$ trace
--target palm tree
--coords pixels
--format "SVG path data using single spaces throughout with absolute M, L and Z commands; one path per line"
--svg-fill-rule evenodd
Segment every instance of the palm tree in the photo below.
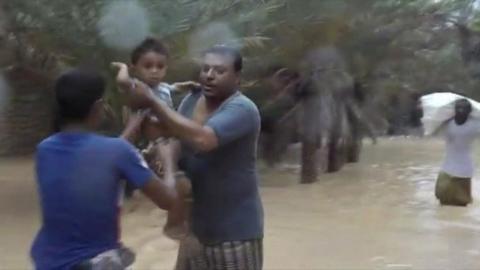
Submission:
M 424 52 L 424 42 L 421 38 L 415 45 L 400 42 L 416 36 L 418 31 L 428 37 L 440 24 L 424 24 L 438 13 L 454 14 L 472 2 L 468 0 L 442 1 L 436 3 L 426 0 L 367 0 L 363 1 L 343 0 L 328 1 L 308 0 L 167 0 L 163 1 L 145 0 L 120 0 L 116 1 L 98 0 L 80 0 L 70 1 L 67 6 L 63 0 L 17 0 L 2 2 L 10 40 L 14 45 L 17 64 L 26 55 L 31 55 L 41 63 L 48 63 L 53 74 L 67 66 L 84 64 L 95 67 L 110 78 L 109 63 L 113 60 L 127 60 L 128 48 L 120 46 L 113 47 L 106 39 L 117 36 L 123 37 L 136 36 L 128 32 L 124 33 L 121 29 L 132 29 L 138 20 L 146 20 L 149 32 L 162 37 L 171 46 L 171 63 L 168 80 L 179 80 L 190 79 L 195 70 L 192 59 L 198 51 L 216 43 L 226 43 L 241 47 L 245 56 L 246 68 L 244 76 L 248 85 L 253 85 L 258 78 L 258 70 L 278 61 L 289 68 L 297 70 L 302 59 L 311 52 L 319 48 L 335 48 L 343 63 L 341 69 L 327 67 L 320 71 L 316 69 L 303 74 L 304 87 L 313 98 L 302 100 L 285 118 L 286 122 L 300 123 L 318 120 L 315 116 L 322 115 L 322 121 L 313 125 L 301 125 L 305 149 L 303 156 L 306 164 L 315 164 L 310 157 L 326 155 L 330 171 L 336 171 L 345 160 L 356 161 L 362 133 L 358 133 L 365 121 L 367 111 L 372 110 L 373 97 L 383 95 L 375 101 L 382 105 L 399 91 L 400 87 L 392 87 L 390 92 L 377 90 L 379 71 L 392 62 L 398 63 Z M 121 96 L 111 87 L 106 98 L 115 114 L 116 126 L 120 125 Z M 399 84 L 406 80 L 415 80 L 421 86 L 423 81 L 404 68 L 399 71 L 388 72 L 389 80 Z M 363 87 L 367 97 L 363 103 L 355 99 L 353 81 L 358 81 Z M 108 10 L 117 4 L 123 16 L 108 17 Z M 304 178 L 313 179 L 317 173 L 310 169 L 305 169 Z M 425 55 L 424 60 L 432 66 L 442 66 L 435 63 Z M 115 18 L 128 27 L 115 27 Z M 131 16 L 132 10 L 136 10 L 146 16 Z M 304 120 L 290 120 L 305 114 Z M 36 69 L 46 70 L 45 66 L 38 65 Z M 315 147 L 320 147 L 320 154 L 316 152 Z M 333 78 L 326 78 L 323 74 L 329 74 Z M 452 78 L 457 78 L 459 74 L 452 74 Z

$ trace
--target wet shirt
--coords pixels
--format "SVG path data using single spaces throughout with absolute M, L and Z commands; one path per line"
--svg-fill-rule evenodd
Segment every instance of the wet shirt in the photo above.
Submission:
M 238 91 L 223 103 L 207 120 L 205 124 L 213 129 L 218 139 L 219 147 L 209 152 L 199 153 L 192 150 L 184 143 L 179 166 L 192 181 L 193 194 L 192 219 L 192 230 L 202 243 L 213 244 L 229 241 L 256 239 L 263 237 L 263 209 L 259 194 L 256 164 L 256 152 L 260 126 L 260 119 L 258 110 L 254 103 Z M 191 119 L 197 101 L 203 93 L 197 92 L 189 95 L 183 100 L 178 112 Z
M 442 168 L 444 172 L 452 176 L 463 178 L 472 178 L 474 171 L 474 164 L 472 156 L 473 142 L 480 134 L 480 120 L 474 119 L 468 119 L 463 125 L 459 125 L 453 120 L 449 121 L 445 129 L 446 151 L 445 159 Z
M 137 187 L 142 187 L 153 176 L 146 164 L 133 146 L 123 139 L 105 137 L 89 133 L 77 132 L 67 132 L 53 135 L 39 144 L 36 155 L 36 177 L 41 206 L 42 225 L 32 245 L 31 253 L 36 269 L 69 269 L 74 265 L 86 259 L 92 258 L 105 251 L 119 247 L 119 215 L 124 179 L 130 182 Z

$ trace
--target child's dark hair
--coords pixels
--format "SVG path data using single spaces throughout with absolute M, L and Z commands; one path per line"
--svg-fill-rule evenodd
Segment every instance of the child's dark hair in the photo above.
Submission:
M 167 57 L 169 56 L 168 50 L 164 43 L 161 41 L 152 37 L 149 37 L 144 40 L 132 51 L 131 56 L 131 62 L 132 64 L 136 64 L 143 54 L 150 52 L 155 52 L 159 54 L 163 55 Z
M 81 122 L 87 118 L 93 105 L 102 98 L 105 90 L 105 80 L 101 75 L 95 72 L 78 69 L 74 69 L 63 74 L 57 79 L 54 87 L 56 103 L 56 117 L 54 127 L 57 132 L 66 124 L 73 122 Z
M 243 66 L 243 58 L 239 50 L 235 48 L 223 45 L 217 45 L 215 46 L 210 48 L 205 51 L 204 51 L 203 55 L 210 54 L 227 55 L 233 58 L 233 65 L 234 69 L 236 72 L 240 72 L 242 70 Z

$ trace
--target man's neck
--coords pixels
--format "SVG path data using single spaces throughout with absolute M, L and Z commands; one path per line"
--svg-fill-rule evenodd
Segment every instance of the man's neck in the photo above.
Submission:
M 73 124 L 68 124 L 61 128 L 61 131 L 64 132 L 89 132 L 91 131 L 91 127 L 90 129 L 87 124 L 83 123 L 71 123 Z
M 206 103 L 206 105 L 209 111 L 213 111 L 220 107 L 222 104 L 236 93 L 236 91 L 233 91 L 231 94 L 225 97 L 221 98 L 211 98 L 205 97 Z

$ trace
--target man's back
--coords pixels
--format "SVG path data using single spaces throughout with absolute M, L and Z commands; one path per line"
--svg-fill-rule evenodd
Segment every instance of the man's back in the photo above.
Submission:
M 473 176 L 473 161 L 471 156 L 472 150 L 472 145 L 474 140 L 480 133 L 480 124 L 479 120 L 474 119 L 470 119 L 460 126 L 454 120 L 450 120 L 447 125 L 445 130 L 446 142 L 446 155 L 443 167 L 444 171 L 452 176 L 469 178 Z
M 41 202 L 43 224 L 32 246 L 32 256 L 38 269 L 67 269 L 81 261 L 95 256 L 104 251 L 118 247 L 119 239 L 119 215 L 122 184 L 121 179 L 128 179 L 133 181 L 135 185 L 140 186 L 150 179 L 151 173 L 130 144 L 120 139 L 104 137 L 84 132 L 63 132 L 52 136 L 44 141 L 38 146 L 36 159 L 37 163 L 36 169 L 38 186 Z

